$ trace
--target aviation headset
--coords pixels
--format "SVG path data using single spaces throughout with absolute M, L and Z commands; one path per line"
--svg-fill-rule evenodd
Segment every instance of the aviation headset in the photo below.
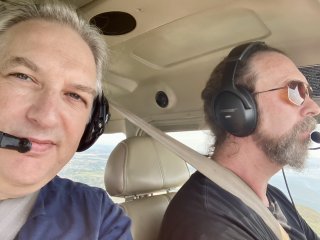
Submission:
M 85 150 L 92 146 L 101 134 L 103 134 L 104 130 L 105 127 L 110 118 L 109 107 L 109 105 L 106 97 L 105 97 L 103 93 L 99 98 L 99 96 L 94 100 L 93 105 L 91 118 L 89 123 L 87 123 L 86 127 L 81 139 L 78 147 L 77 152 L 80 152 Z
M 243 87 L 235 85 L 235 77 L 239 63 L 247 58 L 255 51 L 255 47 L 266 44 L 262 42 L 251 42 L 238 46 L 231 51 L 227 57 L 222 83 L 222 90 L 214 97 L 212 101 L 214 117 L 218 125 L 224 128 L 228 132 L 235 136 L 242 137 L 250 135 L 255 130 L 257 123 L 257 111 L 255 99 L 249 91 Z

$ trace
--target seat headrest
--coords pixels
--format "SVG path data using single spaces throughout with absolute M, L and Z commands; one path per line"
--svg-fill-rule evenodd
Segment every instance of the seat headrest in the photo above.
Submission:
M 149 136 L 139 136 L 128 138 L 119 143 L 111 153 L 108 160 L 105 172 L 105 183 L 106 189 L 110 195 L 115 196 L 123 197 L 149 193 L 164 190 L 175 188 L 180 186 L 189 178 L 190 174 L 186 163 L 179 157 L 167 149 L 161 144 Z

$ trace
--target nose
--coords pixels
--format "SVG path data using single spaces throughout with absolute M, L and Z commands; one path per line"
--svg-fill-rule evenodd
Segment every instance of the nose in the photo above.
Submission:
M 303 114 L 306 116 L 315 116 L 319 114 L 320 112 L 320 108 L 318 104 L 319 103 L 316 103 L 313 99 L 308 96 L 307 96 L 304 103 L 303 102 L 304 107 L 303 110 Z
M 27 112 L 27 118 L 32 122 L 43 128 L 53 127 L 53 126 L 57 125 L 59 117 L 59 98 L 56 93 L 45 91 L 43 91 L 32 98 L 32 103 L 29 108 Z

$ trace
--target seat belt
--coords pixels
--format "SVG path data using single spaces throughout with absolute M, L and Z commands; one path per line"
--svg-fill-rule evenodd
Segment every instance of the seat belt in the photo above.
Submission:
M 290 240 L 289 235 L 288 234 L 280 224 L 279 222 L 279 227 L 281 234 L 281 240 Z
M 152 137 L 158 141 L 191 165 L 200 172 L 225 190 L 236 196 L 257 213 L 280 240 L 289 240 L 289 236 L 282 227 L 269 210 L 264 206 L 262 202 L 249 186 L 245 183 L 236 175 L 231 171 L 223 167 L 214 161 L 202 155 L 166 134 L 157 128 L 148 123 L 141 118 L 121 106 L 113 100 L 110 100 L 110 105 L 117 111 L 125 117 L 131 122 Z

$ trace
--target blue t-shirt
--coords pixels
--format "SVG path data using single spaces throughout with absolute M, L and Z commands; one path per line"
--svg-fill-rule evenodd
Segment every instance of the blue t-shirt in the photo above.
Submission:
M 89 186 L 81 183 L 77 183 L 70 180 L 61 178 L 57 176 L 41 189 L 34 206 L 26 222 L 20 230 L 15 239 L 22 240 L 54 240 L 93 240 L 97 239 L 118 240 L 131 240 L 130 226 L 131 222 L 120 207 L 111 200 L 103 189 Z

